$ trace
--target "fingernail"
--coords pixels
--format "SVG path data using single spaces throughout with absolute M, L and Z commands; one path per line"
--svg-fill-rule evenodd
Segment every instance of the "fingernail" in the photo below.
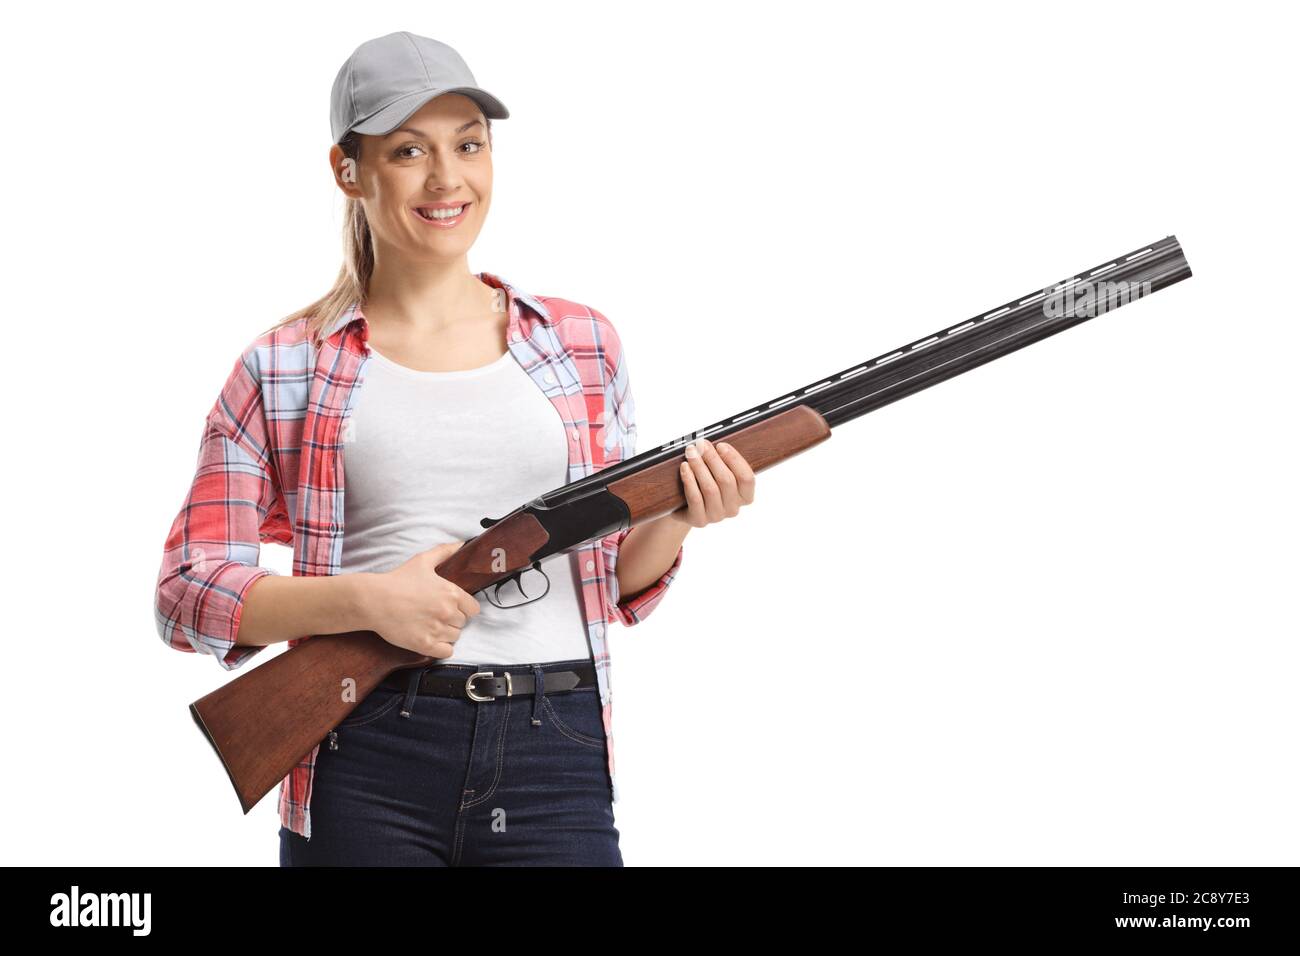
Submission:
M 692 459 L 700 457 L 700 453 L 696 447 L 695 443 L 693 442 L 686 446 L 685 451 L 685 456 Z

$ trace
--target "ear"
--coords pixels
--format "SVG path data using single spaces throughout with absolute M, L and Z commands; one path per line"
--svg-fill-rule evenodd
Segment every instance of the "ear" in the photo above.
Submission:
M 357 164 L 355 159 L 346 156 L 341 147 L 336 144 L 330 148 L 329 158 L 331 169 L 337 185 L 350 198 L 361 199 L 361 192 L 357 184 L 358 178 Z

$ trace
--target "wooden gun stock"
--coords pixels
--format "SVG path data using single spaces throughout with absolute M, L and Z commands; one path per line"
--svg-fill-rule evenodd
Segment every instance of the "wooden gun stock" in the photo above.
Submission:
M 371 630 L 316 636 L 298 644 L 189 705 L 192 716 L 220 757 L 245 814 L 392 672 L 433 663 L 437 660 L 393 645 Z M 473 594 L 527 567 L 535 554 L 546 546 L 549 536 L 534 515 L 525 510 L 512 513 L 467 542 L 435 568 L 437 574 Z M 807 406 L 796 406 L 721 437 L 736 448 L 757 473 L 830 437 L 830 428 L 820 414 Z M 684 454 L 678 454 L 611 481 L 606 490 L 624 503 L 632 525 L 644 523 L 686 505 L 679 470 Z M 350 678 L 352 693 L 344 696 Z
M 245 814 L 305 756 L 332 729 L 389 674 L 402 667 L 418 665 L 424 657 L 386 642 L 373 631 L 358 631 L 335 635 L 324 635 L 302 642 L 190 704 L 190 713 L 220 757 Z M 342 681 L 346 675 L 356 680 L 352 701 L 344 698 Z

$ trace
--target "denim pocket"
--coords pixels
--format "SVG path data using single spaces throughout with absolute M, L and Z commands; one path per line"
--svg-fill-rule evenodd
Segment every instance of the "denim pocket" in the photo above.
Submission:
M 590 747 L 604 749 L 606 742 L 601 708 L 598 695 L 594 689 L 588 691 L 577 691 L 556 695 L 543 696 L 543 711 L 556 730 L 574 742 Z
M 380 686 L 373 691 L 357 705 L 343 721 L 336 725 L 337 728 L 354 727 L 370 723 L 381 718 L 393 710 L 403 697 L 402 693 Z

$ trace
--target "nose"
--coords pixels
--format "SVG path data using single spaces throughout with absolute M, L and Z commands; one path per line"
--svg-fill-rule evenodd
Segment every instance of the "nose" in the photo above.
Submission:
M 429 170 L 425 186 L 431 191 L 447 191 L 459 185 L 459 178 L 456 173 L 456 166 L 451 157 L 441 150 L 436 149 L 431 152 L 429 163 Z

